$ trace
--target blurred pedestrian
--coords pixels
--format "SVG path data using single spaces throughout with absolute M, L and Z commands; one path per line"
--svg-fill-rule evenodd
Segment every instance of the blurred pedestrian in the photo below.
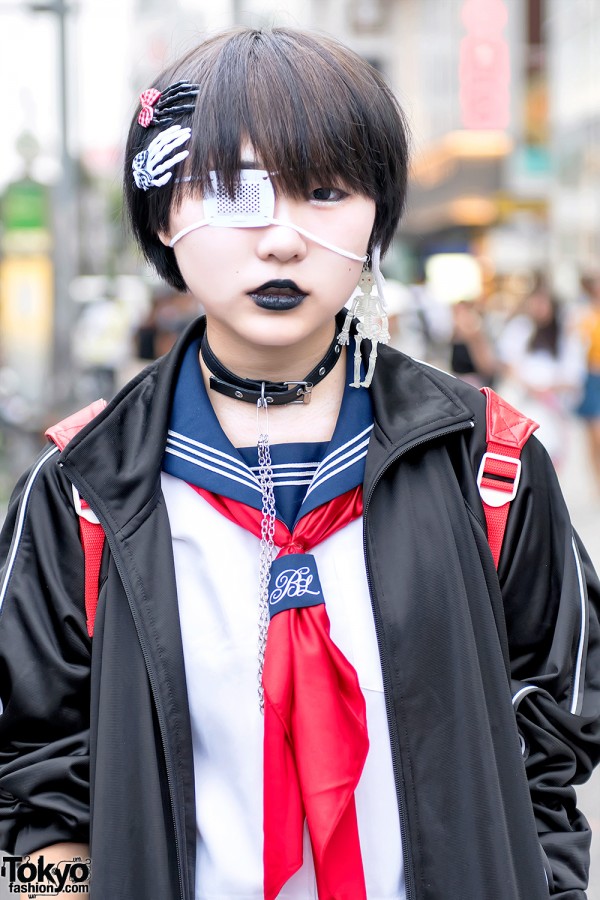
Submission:
M 566 452 L 568 424 L 578 401 L 584 373 L 583 349 L 578 335 L 565 324 L 562 305 L 549 289 L 542 278 L 537 283 L 525 301 L 521 311 L 507 323 L 498 340 L 498 355 L 504 366 L 504 375 L 507 381 L 502 390 L 507 399 L 539 423 L 539 438 L 547 449 L 555 465 L 560 465 Z
M 582 296 L 587 302 L 585 310 L 581 315 L 578 322 L 578 330 L 585 347 L 587 368 L 585 378 L 583 396 L 577 412 L 585 421 L 591 462 L 598 490 L 600 490 L 600 274 L 587 274 L 581 277 Z
M 474 301 L 463 300 L 451 305 L 453 328 L 450 343 L 450 356 L 451 370 L 455 375 L 479 388 L 485 385 L 493 386 L 495 381 L 497 366 L 496 354 L 491 340 L 486 331 L 484 316 Z
M 237 29 L 215 35 L 169 66 L 141 96 L 125 152 L 125 196 L 134 232 L 144 253 L 173 289 L 187 290 L 207 311 L 184 331 L 168 354 L 146 368 L 78 432 L 82 414 L 50 430 L 55 443 L 18 485 L 0 542 L 6 563 L 0 587 L 0 845 L 49 863 L 90 854 L 94 900 L 276 900 L 547 900 L 548 895 L 583 900 L 587 876 L 590 827 L 575 805 L 573 785 L 587 778 L 600 754 L 600 585 L 572 525 L 547 455 L 522 417 L 460 380 L 391 349 L 378 261 L 392 240 L 404 203 L 408 166 L 407 128 L 397 102 L 375 68 L 330 37 L 293 29 Z M 500 457 L 499 489 L 487 475 L 486 496 L 504 494 L 507 468 L 520 469 L 500 557 L 486 541 L 486 510 L 477 485 L 500 455 L 488 452 L 487 417 L 501 409 L 519 433 L 522 459 Z M 79 543 L 89 524 L 107 536 L 103 556 L 93 573 Z M 344 305 L 358 283 L 361 287 L 347 315 Z

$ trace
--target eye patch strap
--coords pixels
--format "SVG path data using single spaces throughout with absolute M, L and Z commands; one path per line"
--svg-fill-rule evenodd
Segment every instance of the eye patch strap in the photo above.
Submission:
M 323 247 L 347 258 L 358 261 L 363 262 L 367 260 L 368 256 L 359 256 L 351 252 L 338 247 L 326 241 L 303 228 L 295 224 L 272 218 L 268 224 L 278 225 L 291 228 L 303 236 L 315 242 Z
M 169 243 L 169 247 L 173 248 L 176 242 L 177 242 L 183 237 L 193 231 L 210 224 L 210 220 L 204 219 L 190 225 L 181 230 L 173 237 Z
M 350 259 L 362 262 L 366 261 L 367 256 L 359 256 L 351 252 L 338 247 L 326 241 L 303 228 L 292 223 L 284 222 L 274 218 L 258 223 L 229 225 L 220 227 L 239 227 L 243 228 L 252 227 L 267 227 L 270 225 L 276 225 L 284 227 L 289 227 L 308 239 L 338 254 Z M 217 221 L 210 219 L 203 219 L 186 227 L 180 231 L 173 237 L 169 243 L 169 247 L 173 248 L 176 243 L 183 237 L 195 230 L 208 225 L 219 226 Z

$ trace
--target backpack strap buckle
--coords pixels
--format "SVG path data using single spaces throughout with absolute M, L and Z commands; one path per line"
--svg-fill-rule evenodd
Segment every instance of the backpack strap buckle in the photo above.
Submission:
M 477 484 L 481 498 L 490 507 L 500 507 L 511 502 L 516 496 L 520 480 L 522 467 L 521 459 L 493 452 L 487 451 L 482 457 L 477 477 Z

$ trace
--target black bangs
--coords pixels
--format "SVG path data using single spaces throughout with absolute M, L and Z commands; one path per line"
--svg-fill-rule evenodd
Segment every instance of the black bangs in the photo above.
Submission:
M 203 43 L 163 74 L 154 86 L 160 90 L 181 79 L 199 85 L 194 113 L 179 116 L 178 124 L 191 126 L 190 154 L 168 185 L 143 192 L 131 186 L 131 161 L 158 133 L 155 128 L 144 129 L 134 121 L 130 134 L 125 172 L 125 189 L 133 230 L 146 256 L 173 286 L 184 289 L 172 250 L 165 248 L 156 236 L 158 231 L 168 231 L 169 209 L 187 195 L 207 188 L 209 170 L 217 170 L 226 189 L 234 194 L 245 149 L 252 153 L 258 167 L 271 171 L 276 190 L 299 198 L 316 187 L 341 187 L 374 199 L 377 211 L 370 246 L 379 243 L 385 253 L 400 217 L 405 199 L 408 159 L 408 132 L 401 109 L 380 75 L 361 58 L 335 40 L 319 34 L 284 28 L 257 30 L 241 28 L 222 33 Z M 180 180 L 184 173 L 193 180 Z

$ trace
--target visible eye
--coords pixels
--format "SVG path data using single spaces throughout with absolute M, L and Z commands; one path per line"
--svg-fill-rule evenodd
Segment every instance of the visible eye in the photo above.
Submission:
M 329 203 L 338 202 L 348 196 L 347 192 L 337 188 L 329 187 L 320 187 L 313 189 L 310 193 L 310 199 L 319 202 Z

